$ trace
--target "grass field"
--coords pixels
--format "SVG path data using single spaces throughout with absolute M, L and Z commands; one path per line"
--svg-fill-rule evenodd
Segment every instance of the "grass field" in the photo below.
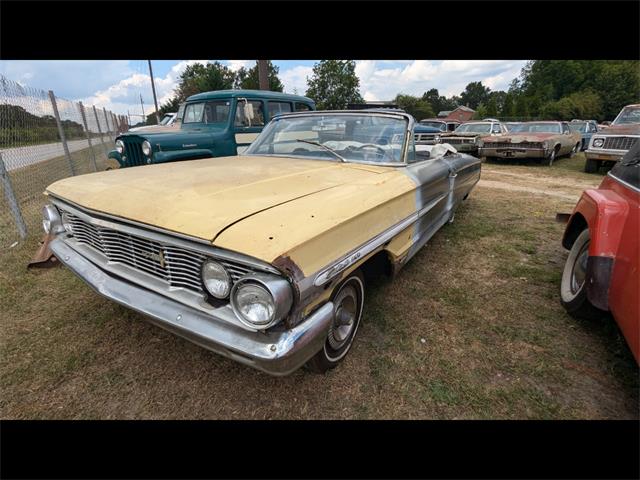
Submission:
M 26 265 L 37 246 L 36 238 L 0 254 L 0 352 L 0 412 L 3 418 L 235 418 L 323 419 L 328 418 L 473 419 L 638 419 L 638 369 L 612 318 L 581 322 L 565 314 L 559 302 L 559 284 L 566 253 L 559 244 L 564 225 L 553 222 L 556 212 L 570 212 L 583 189 L 597 185 L 603 176 L 580 173 L 585 158 L 580 155 L 572 159 L 559 159 L 553 167 L 493 164 L 484 164 L 481 182 L 459 210 L 454 223 L 441 229 L 394 280 L 369 285 L 364 315 L 354 347 L 341 366 L 322 377 L 302 369 L 285 378 L 274 378 L 211 353 L 145 322 L 142 316 L 99 297 L 64 267 L 27 272 Z

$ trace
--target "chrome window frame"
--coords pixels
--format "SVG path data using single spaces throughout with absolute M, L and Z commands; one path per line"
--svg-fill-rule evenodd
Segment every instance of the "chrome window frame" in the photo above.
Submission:
M 408 166 L 407 157 L 409 142 L 409 136 L 413 134 L 415 119 L 410 115 L 404 112 L 394 112 L 364 111 L 360 110 L 356 111 L 330 110 L 324 111 L 294 112 L 279 115 L 273 118 L 270 123 L 280 121 L 284 118 L 299 117 L 309 117 L 325 115 L 366 116 L 384 117 L 397 119 L 400 118 L 407 120 L 407 129 L 402 150 L 400 155 L 401 161 L 397 162 L 378 162 L 359 160 L 348 160 L 343 163 L 361 164 L 378 166 L 403 167 Z M 279 154 L 261 154 L 249 153 L 245 150 L 242 155 L 272 157 L 284 157 L 288 158 L 318 160 L 327 161 L 326 157 L 294 156 Z M 259 134 L 262 135 L 268 132 L 267 127 Z M 259 137 L 251 144 L 256 145 Z

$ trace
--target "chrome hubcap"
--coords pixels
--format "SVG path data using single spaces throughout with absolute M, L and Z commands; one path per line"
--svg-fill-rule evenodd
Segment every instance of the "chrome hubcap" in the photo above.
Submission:
M 357 313 L 357 294 L 355 288 L 351 286 L 346 286 L 339 294 L 335 300 L 334 319 L 328 337 L 328 341 L 331 347 L 335 350 L 339 349 L 348 341 L 355 326 Z
M 588 252 L 588 242 L 582 248 L 576 257 L 573 265 L 571 277 L 571 291 L 574 295 L 581 289 L 585 281 L 587 268 Z

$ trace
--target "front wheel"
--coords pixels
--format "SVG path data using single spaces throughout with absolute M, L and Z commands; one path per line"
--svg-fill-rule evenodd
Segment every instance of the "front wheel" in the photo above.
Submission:
M 333 297 L 334 309 L 333 313 L 334 317 L 322 349 L 307 362 L 307 368 L 316 373 L 324 373 L 336 367 L 344 358 L 350 349 L 358 328 L 362 314 L 364 298 L 364 278 L 359 269 L 350 274 L 343 282 Z
M 594 173 L 598 172 L 599 168 L 599 165 L 597 160 L 591 159 L 586 159 L 584 171 L 587 173 Z
M 575 241 L 568 255 L 564 268 L 561 283 L 561 302 L 566 311 L 573 317 L 580 318 L 596 319 L 602 316 L 603 311 L 592 305 L 588 299 L 587 294 L 587 263 L 589 254 L 588 251 L 590 240 L 589 229 L 584 229 Z
M 556 158 L 556 149 L 552 150 L 547 160 L 548 160 L 548 166 L 551 167 Z

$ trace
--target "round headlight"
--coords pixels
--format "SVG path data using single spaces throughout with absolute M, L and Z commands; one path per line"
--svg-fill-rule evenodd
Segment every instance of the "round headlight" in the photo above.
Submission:
M 593 142 L 593 146 L 597 148 L 601 148 L 604 144 L 604 139 L 602 138 L 596 138 Z
M 263 330 L 273 325 L 284 318 L 289 312 L 293 303 L 293 295 L 290 283 L 283 278 L 266 274 L 250 274 L 237 281 L 234 286 L 231 293 L 231 305 L 236 315 L 241 322 L 251 328 Z
M 223 266 L 216 262 L 212 261 L 207 261 L 203 264 L 202 271 L 202 278 L 205 288 L 210 294 L 219 299 L 226 298 L 229 294 L 231 287 L 231 280 L 229 275 Z
M 124 142 L 123 144 L 122 140 L 116 140 L 115 145 L 116 151 L 121 154 L 124 153 L 125 147 Z
M 234 297 L 234 303 L 237 311 L 245 321 L 249 322 L 250 326 L 255 327 L 264 326 L 269 324 L 274 320 L 275 306 L 273 298 L 269 292 L 261 285 L 254 283 L 247 283 L 239 287 Z
M 43 222 L 42 222 L 44 231 L 48 234 L 51 233 L 55 234 L 60 233 L 65 230 L 63 226 L 62 227 L 60 215 L 56 207 L 48 203 L 43 209 Z
M 152 150 L 151 144 L 146 140 L 142 143 L 142 150 L 143 154 L 147 156 L 151 156 Z

